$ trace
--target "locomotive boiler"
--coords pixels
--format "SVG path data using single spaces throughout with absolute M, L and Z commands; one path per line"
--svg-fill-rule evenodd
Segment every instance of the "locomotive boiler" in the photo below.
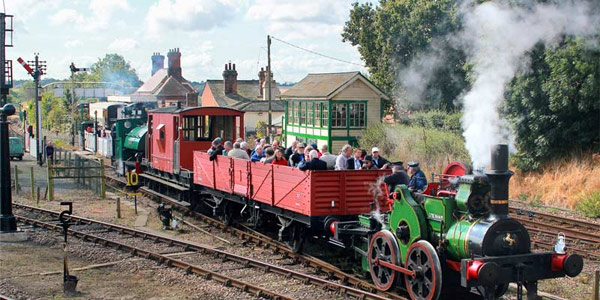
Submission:
M 508 216 L 508 184 L 512 173 L 508 168 L 508 145 L 496 145 L 492 150 L 491 168 L 483 174 L 457 176 L 453 178 L 446 176 L 441 182 L 432 184 L 422 193 L 412 193 L 403 185 L 396 187 L 389 202 L 392 208 L 388 213 L 359 216 L 358 221 L 330 223 L 333 237 L 356 251 L 362 260 L 362 268 L 370 274 L 378 289 L 387 290 L 399 286 L 401 281 L 412 299 L 439 299 L 444 284 L 461 286 L 466 289 L 476 288 L 485 299 L 495 299 L 503 295 L 511 281 L 518 284 L 519 298 L 525 286 L 529 300 L 537 296 L 537 281 L 544 279 L 579 275 L 583 266 L 583 260 L 578 254 L 566 254 L 559 246 L 555 252 L 532 252 L 530 248 L 530 236 L 522 224 Z

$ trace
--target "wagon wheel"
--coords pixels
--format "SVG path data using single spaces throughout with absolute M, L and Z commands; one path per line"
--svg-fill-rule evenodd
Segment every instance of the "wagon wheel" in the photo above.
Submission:
M 301 253 L 306 239 L 306 235 L 304 231 L 300 226 L 296 225 L 291 228 L 290 237 L 288 244 L 294 253 Z
M 503 296 L 506 292 L 509 286 L 509 284 L 505 283 L 507 284 L 496 285 L 492 287 L 487 288 L 482 286 L 477 286 L 477 289 L 483 299 L 498 299 Z
M 415 271 L 416 275 L 414 276 L 405 275 L 405 283 L 411 299 L 417 300 L 435 300 L 440 296 L 442 287 L 442 273 L 441 266 L 438 255 L 432 245 L 426 241 L 422 240 L 412 244 L 408 251 L 406 262 L 406 268 L 410 270 Z
M 223 212 L 220 218 L 225 225 L 230 226 L 232 225 L 234 218 L 235 210 L 234 212 L 233 206 L 228 203 L 224 203 L 223 206 Z
M 368 250 L 368 260 L 371 277 L 377 288 L 383 291 L 390 290 L 394 285 L 396 281 L 396 271 L 386 267 L 376 264 L 376 259 L 398 265 L 400 253 L 397 243 L 392 233 L 387 230 L 382 230 L 373 235 L 370 242 Z

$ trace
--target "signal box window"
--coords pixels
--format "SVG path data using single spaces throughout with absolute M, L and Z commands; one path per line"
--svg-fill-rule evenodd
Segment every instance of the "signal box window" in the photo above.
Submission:
M 364 103 L 351 103 L 350 106 L 349 115 L 350 123 L 350 127 L 364 127 L 365 125 L 366 113 L 365 114 L 366 108 L 366 104 Z
M 193 141 L 210 140 L 210 117 L 204 116 L 183 116 L 182 136 L 184 141 Z
M 347 104 L 345 103 L 333 103 L 332 106 L 332 112 L 331 117 L 332 127 L 337 128 L 343 127 L 344 129 L 347 125 Z

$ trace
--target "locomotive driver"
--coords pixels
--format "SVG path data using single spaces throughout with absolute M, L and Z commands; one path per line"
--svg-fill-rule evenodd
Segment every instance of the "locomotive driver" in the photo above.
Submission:
M 392 174 L 384 177 L 384 182 L 388 185 L 389 191 L 388 191 L 391 195 L 397 186 L 403 184 L 408 186 L 410 179 L 408 175 L 404 170 L 402 162 L 396 162 L 392 164 Z

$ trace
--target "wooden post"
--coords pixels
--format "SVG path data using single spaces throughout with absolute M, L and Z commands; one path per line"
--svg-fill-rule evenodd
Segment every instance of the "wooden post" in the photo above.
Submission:
M 30 169 L 30 181 L 31 199 L 33 200 L 35 196 L 35 190 L 34 173 L 34 168 L 33 165 Z
M 71 152 L 68 152 L 68 156 L 66 165 L 68 166 L 66 167 L 71 167 Z M 67 169 L 67 176 L 70 177 L 71 175 L 71 169 Z
M 47 164 L 47 184 L 48 198 L 46 198 L 50 201 L 52 201 L 54 200 L 53 193 L 53 173 L 52 164 L 50 160 L 49 160 Z
M 600 270 L 596 270 L 594 273 L 594 300 L 599 300 L 600 298 Z
M 15 176 L 14 174 L 15 182 L 15 193 L 18 194 L 19 194 L 20 187 L 19 183 L 19 179 L 18 166 L 16 165 L 14 166 L 14 170 Z
M 38 207 L 39 207 L 40 195 L 40 188 L 38 185 L 37 190 L 37 196 L 36 200 L 37 198 L 36 202 Z
M 80 171 L 78 167 L 79 167 L 79 156 L 77 155 L 75 155 L 74 165 L 76 168 L 74 172 L 76 174 L 77 178 L 77 184 L 81 183 L 80 182 Z
M 120 200 L 120 199 L 121 198 L 117 197 L 116 202 L 116 206 L 117 218 L 121 218 Z
M 102 159 L 100 159 L 100 173 L 101 179 L 100 177 L 101 183 L 100 189 L 101 193 L 101 198 L 104 199 L 106 198 L 105 174 L 104 169 L 104 160 Z

